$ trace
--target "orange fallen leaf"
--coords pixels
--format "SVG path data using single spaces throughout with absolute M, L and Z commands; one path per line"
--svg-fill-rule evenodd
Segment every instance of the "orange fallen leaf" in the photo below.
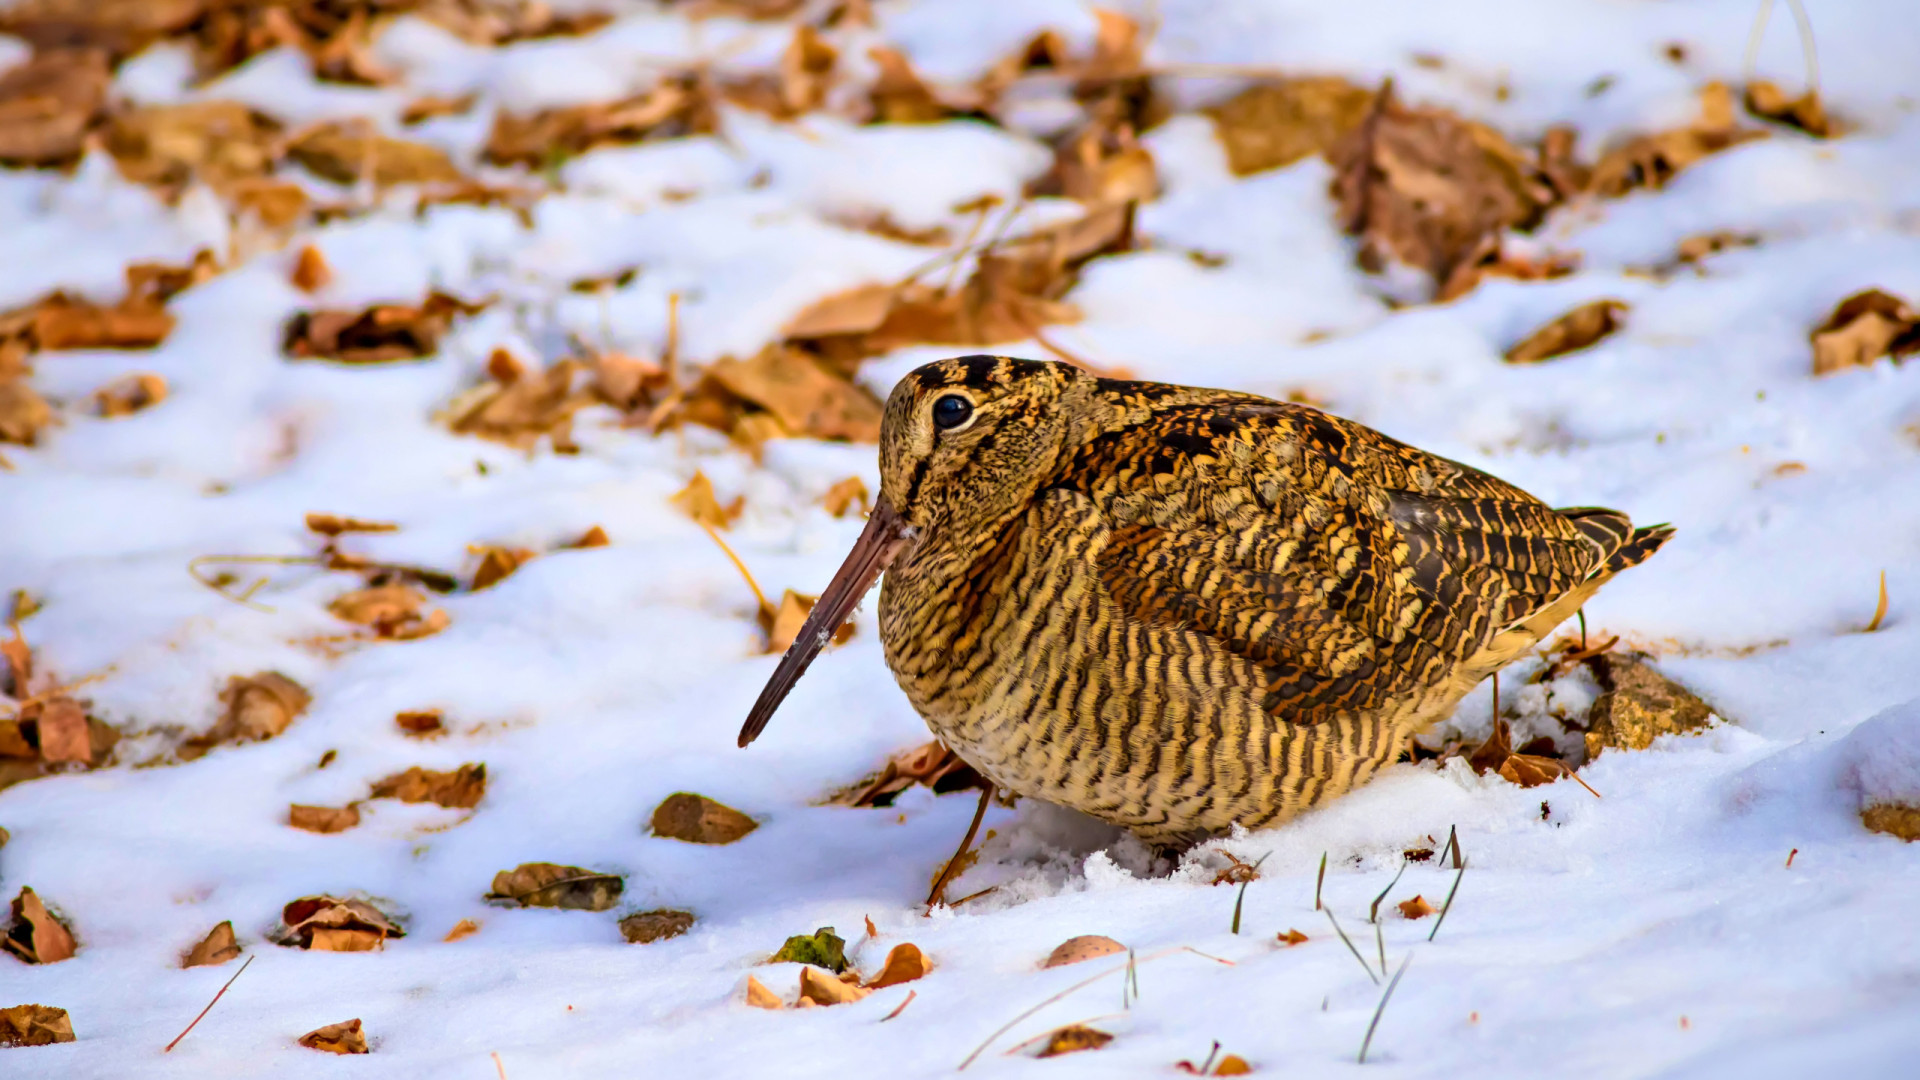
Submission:
M 622 917 L 619 924 L 623 936 L 628 943 L 643 944 L 668 939 L 682 935 L 692 928 L 696 920 L 692 912 L 670 909 L 658 909 Z
M 478 932 L 481 924 L 472 919 L 460 919 L 449 931 L 443 939 L 444 942 L 451 943 L 461 940 Z
M 1434 913 L 1435 909 L 1420 894 L 1408 900 L 1401 902 L 1396 905 L 1404 917 L 1411 920 L 1423 918 Z
M 309 513 L 304 516 L 307 530 L 329 537 L 337 536 L 346 533 L 386 533 L 398 531 L 399 527 L 396 523 L 374 521 L 325 513 Z
M 182 959 L 182 968 L 222 965 L 238 957 L 242 951 L 238 945 L 231 921 L 223 921 L 217 925 L 200 941 L 195 944 Z
M 453 809 L 470 809 L 478 805 L 486 791 L 486 766 L 479 763 L 467 763 L 452 771 L 430 770 L 417 766 L 375 782 L 371 790 L 372 798 L 394 798 L 409 804 L 430 803 Z
M 0 1009 L 0 1048 L 41 1046 L 75 1041 L 70 1017 L 66 1010 L 32 1003 Z
M 282 917 L 286 929 L 275 938 L 277 944 L 319 951 L 354 952 L 378 950 L 386 939 L 405 937 L 404 929 L 369 902 L 318 895 L 295 900 L 284 907 Z
M 442 712 L 437 709 L 403 711 L 396 714 L 395 719 L 396 725 L 407 735 L 417 737 L 437 735 L 445 731 Z
M 872 508 L 871 496 L 863 480 L 858 476 L 849 476 L 833 485 L 821 498 L 821 503 L 831 515 L 837 518 L 845 517 L 857 501 L 861 513 L 865 514 Z
M 1067 940 L 1053 950 L 1043 963 L 1043 969 L 1069 965 L 1126 951 L 1126 947 L 1114 939 L 1099 935 L 1082 935 Z
M 327 286 L 333 280 L 333 271 L 322 253 L 315 245 L 307 244 L 300 250 L 290 276 L 291 283 L 302 292 L 313 293 Z
M 1604 299 L 1589 302 L 1573 309 L 1536 330 L 1505 353 L 1505 361 L 1515 364 L 1536 363 L 1590 347 L 1624 327 L 1622 317 L 1628 310 L 1628 305 L 1618 300 Z
M 827 1006 L 855 1002 L 867 996 L 868 990 L 842 980 L 821 969 L 810 966 L 802 966 L 799 980 L 799 1000 L 812 1002 L 817 1005 Z
M 1111 1034 L 1078 1024 L 1072 1024 L 1055 1030 L 1047 1035 L 1045 1044 L 1036 1056 L 1043 1058 L 1069 1053 L 1098 1049 L 1110 1043 L 1113 1038 Z
M 12 924 L 0 946 L 29 964 L 47 964 L 63 961 L 72 957 L 76 950 L 74 939 L 68 927 L 48 910 L 32 888 L 25 886 L 11 904 Z
M 758 827 L 758 823 L 746 814 L 707 797 L 687 792 L 680 792 L 669 796 L 656 808 L 651 817 L 651 829 L 655 835 L 694 843 L 716 845 L 727 844 L 737 841 Z
M 55 418 L 51 406 L 22 378 L 0 379 L 0 443 L 11 443 L 30 447 L 37 444 L 40 431 L 53 423 Z
M 130 373 L 116 379 L 95 391 L 93 398 L 96 412 L 104 418 L 124 417 L 143 410 L 164 401 L 168 394 L 168 385 L 165 379 L 154 373 Z
M 1279 942 L 1288 946 L 1294 946 L 1308 941 L 1308 936 L 1291 927 L 1287 932 L 1277 935 Z
M 289 809 L 288 824 L 296 829 L 323 834 L 333 834 L 356 827 L 361 821 L 358 807 L 351 805 L 337 808 L 312 805 L 292 804 Z
M 687 485 L 670 499 L 673 504 L 695 521 L 716 530 L 726 530 L 744 510 L 744 496 L 738 496 L 724 508 L 719 502 L 711 482 L 702 471 L 696 470 Z
M 526 563 L 535 557 L 535 552 L 526 549 L 491 546 L 484 546 L 478 549 L 482 561 L 475 574 L 471 587 L 474 592 L 488 588 L 509 576 Z
M 1845 298 L 1810 336 L 1814 357 L 1814 375 L 1825 375 L 1851 367 L 1867 366 L 1887 355 L 1897 360 L 1920 351 L 1920 311 L 1900 298 L 1878 289 L 1868 289 Z
M 595 525 L 574 542 L 564 546 L 571 549 L 589 549 L 607 546 L 611 543 L 609 535 L 602 526 Z
M 424 594 L 406 585 L 382 585 L 351 591 L 335 598 L 328 606 L 330 612 L 344 621 L 373 628 L 381 639 L 410 640 L 437 633 L 451 623 L 444 610 L 438 609 L 423 615 L 421 610 L 427 600 Z
M 336 1054 L 364 1054 L 370 1051 L 360 1019 L 356 1018 L 345 1022 L 328 1025 L 307 1033 L 299 1038 L 299 1046 Z
M 758 1008 L 776 1010 L 785 1008 L 785 1004 L 779 997 L 753 976 L 749 975 L 746 983 L 745 1000 L 748 1005 Z
M 42 760 L 50 763 L 91 761 L 94 754 L 86 711 L 69 697 L 57 696 L 42 703 L 37 720 L 39 751 Z
M 768 638 L 766 652 L 770 654 L 784 653 L 793 643 L 817 601 L 816 597 L 800 594 L 789 589 L 784 592 L 779 606 L 765 622 Z M 856 624 L 851 618 L 834 631 L 831 640 L 832 644 L 842 644 L 854 635 Z
M 425 358 L 436 352 L 441 336 L 450 328 L 455 317 L 475 314 L 487 304 L 471 304 L 445 293 L 433 292 L 419 304 L 377 304 L 358 311 L 324 310 L 297 313 L 287 322 L 283 334 L 283 352 L 296 359 L 327 359 L 349 364 L 378 363 Z
M 879 975 L 865 984 L 868 989 L 879 989 L 923 978 L 931 968 L 931 964 L 918 947 L 910 943 L 901 943 L 889 951 Z

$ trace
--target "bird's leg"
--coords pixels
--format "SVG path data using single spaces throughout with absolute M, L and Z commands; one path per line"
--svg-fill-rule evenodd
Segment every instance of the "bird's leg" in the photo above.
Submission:
M 944 901 L 944 892 L 951 879 L 959 872 L 962 861 L 973 843 L 995 789 L 993 783 L 982 778 L 981 783 L 981 796 L 970 824 L 956 852 L 943 868 L 932 888 L 925 904 L 929 909 Z

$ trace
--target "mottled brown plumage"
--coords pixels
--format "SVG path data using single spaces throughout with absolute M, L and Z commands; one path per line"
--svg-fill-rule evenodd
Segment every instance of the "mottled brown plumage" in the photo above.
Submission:
M 1605 509 L 1554 509 L 1505 482 L 1312 408 L 1233 392 L 1097 378 L 1067 365 L 980 356 L 930 363 L 905 377 L 889 398 L 881 439 L 882 492 L 866 531 L 751 713 L 740 742 L 752 740 L 823 642 L 885 569 L 878 616 L 889 667 L 932 731 L 996 785 L 1128 827 L 1155 844 L 1175 844 L 1279 821 L 1361 784 L 1484 678 L 1516 658 L 1577 610 L 1608 577 L 1651 556 L 1672 532 L 1663 526 L 1634 530 L 1625 514 Z

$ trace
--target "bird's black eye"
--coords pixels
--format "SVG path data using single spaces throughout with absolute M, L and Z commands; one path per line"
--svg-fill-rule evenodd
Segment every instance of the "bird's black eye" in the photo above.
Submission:
M 935 401 L 932 411 L 932 418 L 937 427 L 944 430 L 949 430 L 966 423 L 973 413 L 973 405 L 964 397 L 950 394 L 941 397 Z

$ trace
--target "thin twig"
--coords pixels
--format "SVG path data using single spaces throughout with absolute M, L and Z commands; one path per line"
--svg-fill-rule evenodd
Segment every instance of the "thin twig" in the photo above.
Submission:
M 1572 778 L 1596 798 L 1603 798 L 1600 794 L 1574 771 L 1570 770 L 1565 774 L 1569 777 Z
M 490 1055 L 496 1067 L 499 1080 L 507 1080 L 507 1077 L 503 1062 L 498 1052 L 494 1050 Z
M 1398 882 L 1410 863 L 1404 856 L 1399 870 L 1386 888 L 1373 901 L 1369 911 L 1369 921 L 1378 923 L 1378 908 Z
M 1378 978 L 1339 925 L 1330 908 L 1323 908 L 1326 914 L 1340 938 L 1361 965 L 1371 980 L 1377 985 Z
M 1440 927 L 1444 922 L 1464 875 L 1465 865 L 1463 861 L 1456 875 L 1456 879 L 1449 891 L 1434 925 L 1430 932 L 1428 942 L 1433 941 Z
M 994 1041 L 1018 1024 L 1050 1005 L 1107 976 L 1128 971 L 1133 962 L 1112 968 L 1089 977 L 1053 995 L 1024 1011 L 997 1029 L 959 1064 L 958 1070 L 963 1070 L 975 1061 Z M 1219 963 L 1231 966 L 1232 962 L 1206 954 L 1187 946 L 1175 946 L 1139 958 L 1137 964 L 1144 964 L 1165 956 L 1180 952 L 1188 952 Z
M 1257 873 L 1261 864 L 1271 855 L 1271 851 L 1254 863 L 1247 878 L 1241 882 L 1236 899 L 1230 930 L 1235 935 L 1240 933 L 1242 909 L 1246 889 Z
M 1863 629 L 1863 633 L 1872 633 L 1878 630 L 1888 611 L 1889 605 L 1889 598 L 1886 580 L 1886 572 L 1882 570 L 1879 577 L 1878 598 L 1876 609 L 1870 621 Z
M 761 610 L 773 610 L 745 564 L 724 540 L 717 531 L 705 522 L 695 521 L 722 550 L 745 580 L 748 586 L 755 596 Z
M 1387 967 L 1384 944 L 1383 925 L 1375 920 L 1376 940 L 1382 975 L 1386 972 Z
M 950 880 L 960 872 L 960 864 L 975 838 L 995 788 L 991 782 L 983 781 L 982 795 L 959 849 L 951 859 L 946 863 L 931 889 L 926 901 L 928 911 L 943 899 L 944 891 Z
M 246 961 L 220 989 L 208 1004 L 178 1036 L 164 1048 L 163 1052 L 171 1052 L 212 1008 L 226 991 L 250 965 L 255 956 L 249 955 Z
M 1358 1064 L 1364 1064 L 1369 1047 L 1385 1008 L 1399 982 L 1410 964 L 1413 954 L 1409 952 L 1387 986 L 1371 1020 L 1358 1055 Z
M 1328 853 L 1324 851 L 1320 862 L 1315 891 L 1315 910 L 1322 910 L 1322 890 L 1328 862 Z
M 1802 50 L 1806 92 L 1817 94 L 1819 87 L 1817 49 L 1810 19 L 1800 0 L 1787 0 L 1794 18 Z M 1743 83 L 1751 85 L 1757 68 L 1758 56 L 1772 10 L 1772 0 L 1761 0 L 1743 63 Z
M 884 1022 L 889 1021 L 899 1016 L 917 995 L 917 990 L 911 990 L 906 998 L 879 1022 Z
M 1459 869 L 1463 864 L 1463 858 L 1457 835 L 1457 825 L 1452 825 L 1449 831 L 1449 838 L 1446 849 L 1442 853 L 1443 861 L 1450 851 L 1454 869 Z

